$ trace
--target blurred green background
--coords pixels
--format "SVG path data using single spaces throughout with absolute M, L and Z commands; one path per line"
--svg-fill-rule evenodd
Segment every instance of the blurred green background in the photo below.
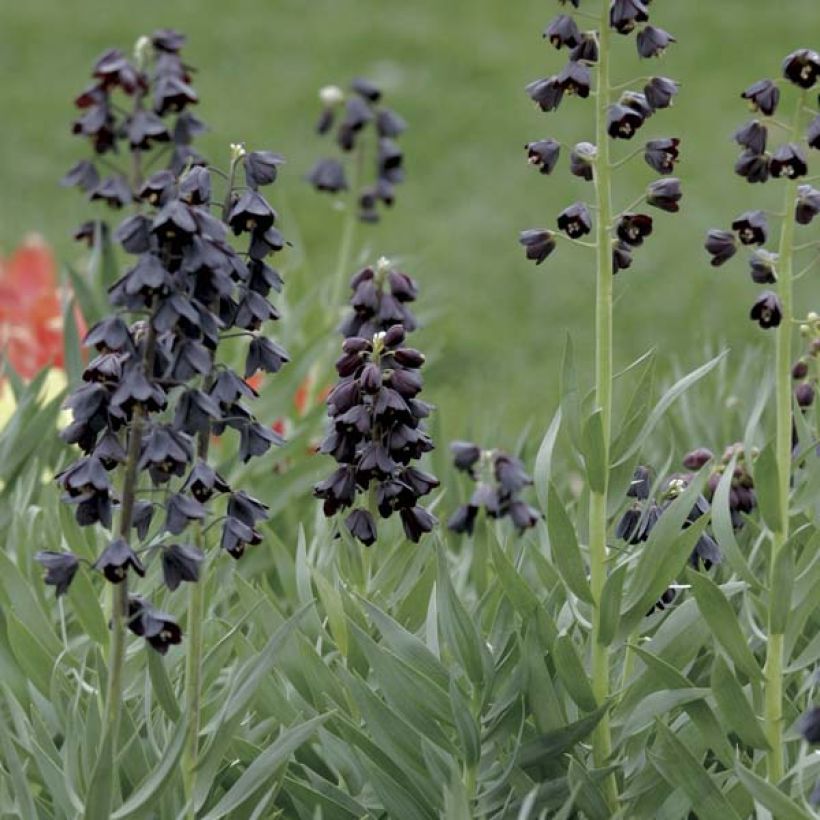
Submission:
M 394 0 L 139 0 L 30 0 L 0 3 L 0 118 L 0 249 L 8 253 L 28 230 L 41 231 L 66 261 L 78 258 L 69 233 L 94 210 L 77 193 L 56 187 L 58 178 L 86 149 L 70 132 L 73 96 L 85 85 L 92 61 L 108 46 L 130 49 L 138 35 L 165 25 L 188 33 L 187 59 L 198 67 L 199 114 L 212 128 L 199 147 L 217 163 L 234 140 L 284 153 L 289 162 L 271 197 L 282 214 L 284 228 L 308 262 L 292 275 L 323 278 L 333 270 L 342 220 L 329 198 L 312 193 L 301 177 L 328 146 L 314 134 L 318 87 L 364 75 L 384 85 L 387 103 L 405 115 L 411 128 L 403 138 L 408 174 L 395 207 L 379 225 L 359 231 L 364 258 L 395 257 L 422 283 L 421 313 L 427 320 L 418 345 L 435 353 L 426 397 L 439 405 L 445 433 L 511 446 L 525 421 L 542 428 L 556 405 L 560 354 L 566 332 L 572 333 L 583 364 L 591 359 L 594 272 L 592 252 L 564 246 L 538 269 L 525 261 L 516 240 L 520 228 L 553 226 L 558 211 L 575 200 L 593 197 L 591 185 L 568 175 L 566 151 L 552 177 L 542 177 L 527 166 L 522 145 L 532 139 L 553 136 L 570 143 L 593 138 L 592 100 L 566 99 L 557 113 L 540 114 L 522 91 L 527 81 L 559 71 L 565 58 L 542 41 L 541 30 L 562 7 L 548 0 L 415 0 L 411 3 Z M 657 212 L 655 233 L 616 285 L 617 364 L 624 364 L 654 345 L 668 370 L 700 363 L 709 348 L 730 345 L 739 363 L 744 349 L 773 342 L 746 318 L 757 288 L 746 274 L 743 252 L 725 268 L 712 269 L 702 248 L 705 231 L 752 207 L 780 208 L 779 185 L 750 186 L 731 172 L 737 152 L 730 135 L 748 114 L 738 93 L 753 80 L 778 74 L 782 57 L 794 48 L 819 45 L 818 0 L 687 2 L 660 0 L 652 5 L 652 21 L 679 39 L 659 63 L 638 61 L 633 38 L 616 38 L 616 82 L 652 72 L 680 79 L 684 85 L 674 108 L 654 116 L 639 137 L 681 136 L 684 205 L 678 216 Z M 616 205 L 627 205 L 654 175 L 640 159 L 618 172 Z M 800 282 L 797 309 L 817 308 L 817 275 Z M 636 146 L 636 141 L 615 146 L 620 157 Z

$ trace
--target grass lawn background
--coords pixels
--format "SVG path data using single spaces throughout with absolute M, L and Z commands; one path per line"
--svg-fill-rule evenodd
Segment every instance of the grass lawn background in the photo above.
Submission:
M 91 63 L 106 46 L 131 47 L 136 37 L 162 25 L 179 28 L 190 36 L 185 58 L 198 67 L 199 114 L 212 128 L 199 147 L 217 163 L 234 140 L 283 152 L 289 164 L 272 194 L 286 232 L 309 258 L 293 275 L 324 277 L 334 268 L 341 219 L 330 199 L 313 193 L 301 179 L 315 158 L 330 147 L 313 134 L 319 86 L 363 74 L 385 85 L 387 102 L 407 117 L 411 128 L 403 138 L 408 173 L 396 205 L 379 226 L 361 229 L 368 261 L 382 254 L 400 258 L 422 286 L 420 312 L 428 321 L 417 344 L 435 353 L 427 398 L 439 404 L 445 433 L 510 446 L 527 420 L 542 429 L 557 402 L 559 361 L 564 335 L 572 333 L 582 363 L 590 363 L 594 267 L 593 252 L 564 246 L 538 269 L 526 262 L 515 238 L 522 227 L 553 227 L 557 213 L 573 201 L 593 198 L 592 186 L 567 173 L 567 151 L 551 177 L 542 177 L 526 166 L 522 145 L 529 140 L 552 135 L 571 144 L 594 136 L 592 100 L 565 99 L 558 114 L 540 114 L 522 91 L 527 81 L 557 72 L 565 59 L 541 39 L 542 28 L 562 8 L 555 2 L 477 0 L 244 0 L 240 4 L 208 0 L 65 0 L 30 0 L 0 5 L 0 117 L 0 249 L 8 253 L 28 230 L 43 232 L 62 259 L 75 260 L 79 252 L 68 236 L 75 225 L 99 211 L 55 183 L 86 148 L 70 131 L 73 96 L 86 84 Z M 638 60 L 633 39 L 617 37 L 616 82 L 652 72 L 684 81 L 676 106 L 653 117 L 638 136 L 682 136 L 683 212 L 672 216 L 655 210 L 655 233 L 616 283 L 616 364 L 622 365 L 655 345 L 666 368 L 695 366 L 710 350 L 728 343 L 738 363 L 745 347 L 774 343 L 746 318 L 757 288 L 748 277 L 743 257 L 715 271 L 701 248 L 707 227 L 726 226 L 741 211 L 757 207 L 781 208 L 780 185 L 750 186 L 731 172 L 737 150 L 730 135 L 748 114 L 739 93 L 754 80 L 778 74 L 782 56 L 799 47 L 817 47 L 820 19 L 816 0 L 688 2 L 656 1 L 651 20 L 679 39 L 660 62 Z M 639 159 L 618 173 L 616 206 L 625 206 L 655 174 Z M 797 309 L 817 308 L 816 275 L 799 283 Z M 616 158 L 639 143 L 616 144 Z

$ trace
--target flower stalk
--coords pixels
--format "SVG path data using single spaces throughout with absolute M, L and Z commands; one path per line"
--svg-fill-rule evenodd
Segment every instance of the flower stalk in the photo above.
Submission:
M 612 217 L 610 143 L 607 131 L 607 112 L 609 104 L 610 58 L 610 2 L 602 0 L 598 33 L 598 57 L 597 84 L 595 100 L 597 153 L 594 160 L 595 203 L 597 211 L 596 232 L 595 383 L 595 402 L 601 414 L 603 438 L 603 463 L 608 466 L 610 445 L 612 404 L 612 354 L 613 262 L 610 234 Z M 607 547 L 606 541 L 608 473 L 606 468 L 601 492 L 592 491 L 590 497 L 589 530 L 590 581 L 594 605 L 591 648 L 592 686 L 597 702 L 602 705 L 609 697 L 609 659 L 607 646 L 599 640 L 601 629 L 601 597 L 606 577 Z M 593 733 L 593 758 L 597 768 L 607 765 L 612 745 L 608 713 L 604 715 Z M 614 813 L 617 809 L 618 797 L 614 775 L 609 775 L 603 783 L 603 791 L 610 810 Z
M 775 354 L 776 374 L 776 445 L 775 450 L 778 473 L 778 491 L 780 514 L 780 526 L 772 535 L 770 578 L 773 578 L 777 559 L 789 536 L 789 495 L 791 471 L 792 433 L 792 398 L 791 365 L 794 310 L 793 301 L 793 269 L 795 224 L 794 210 L 798 181 L 795 177 L 784 181 L 784 203 L 778 251 L 777 291 L 781 307 L 782 319 L 776 330 Z M 782 688 L 784 635 L 770 632 L 768 638 L 765 668 L 765 718 L 766 734 L 771 748 L 767 754 L 767 772 L 770 783 L 778 783 L 783 778 L 783 695 Z M 789 141 L 796 142 L 800 139 L 800 124 L 806 93 L 802 90 L 798 97 L 789 137 Z M 774 608 L 774 602 L 770 601 L 770 613 Z

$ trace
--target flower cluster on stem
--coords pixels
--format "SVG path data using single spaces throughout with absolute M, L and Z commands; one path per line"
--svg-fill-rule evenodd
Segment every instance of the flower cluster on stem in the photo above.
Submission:
M 750 274 L 755 283 L 774 287 L 761 291 L 751 308 L 749 317 L 764 329 L 775 328 L 775 400 L 776 422 L 775 451 L 777 467 L 779 520 L 772 533 L 770 571 L 773 577 L 778 556 L 789 537 L 789 505 L 794 427 L 792 386 L 793 284 L 796 277 L 794 263 L 799 251 L 814 250 L 805 272 L 818 260 L 816 242 L 798 246 L 795 241 L 797 227 L 809 225 L 820 209 L 820 193 L 809 184 L 798 183 L 809 174 L 809 151 L 820 148 L 820 112 L 807 106 L 808 92 L 815 86 L 820 75 L 820 53 L 803 47 L 787 55 L 782 64 L 782 80 L 763 79 L 752 84 L 741 94 L 757 116 L 735 131 L 734 138 L 743 150 L 734 171 L 752 183 L 764 183 L 772 179 L 783 180 L 783 202 L 777 251 L 764 249 L 769 233 L 767 215 L 759 210 L 748 211 L 732 221 L 732 231 L 712 229 L 708 232 L 705 245 L 715 267 L 721 265 L 735 254 L 739 244 L 758 247 L 750 256 Z M 766 733 L 771 748 L 767 755 L 769 780 L 777 783 L 783 775 L 783 636 L 770 630 L 767 643 L 765 709 Z M 790 122 L 783 124 L 774 118 L 781 104 L 781 86 L 785 85 L 796 87 L 794 109 Z M 785 130 L 785 141 L 772 150 L 767 150 L 770 128 Z M 798 385 L 801 394 L 807 391 Z

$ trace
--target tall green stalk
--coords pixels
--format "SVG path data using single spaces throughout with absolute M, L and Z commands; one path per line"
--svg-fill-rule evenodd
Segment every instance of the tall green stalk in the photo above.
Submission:
M 607 467 L 601 492 L 591 491 L 589 518 L 589 544 L 591 587 L 594 604 L 591 649 L 593 691 L 599 704 L 605 702 L 609 696 L 609 664 L 608 649 L 599 639 L 601 628 L 601 596 L 606 577 L 607 545 L 607 501 L 612 402 L 612 334 L 613 266 L 610 235 L 612 216 L 611 193 L 611 171 L 607 117 L 609 101 L 610 53 L 609 0 L 601 0 L 596 97 L 596 141 L 597 153 L 595 161 L 596 233 L 596 255 L 597 267 L 595 323 L 595 385 L 596 407 L 601 412 L 604 463 Z M 593 759 L 598 768 L 608 764 L 612 746 L 609 717 L 605 714 L 593 733 Z M 605 797 L 611 812 L 617 811 L 618 797 L 615 777 L 611 775 L 603 783 Z
M 780 525 L 772 535 L 770 579 L 774 577 L 774 570 L 778 556 L 789 536 L 789 496 L 791 469 L 792 435 L 792 393 L 791 370 L 793 322 L 794 317 L 793 294 L 793 266 L 795 223 L 794 208 L 798 180 L 790 179 L 785 182 L 783 215 L 778 252 L 777 273 L 778 277 L 777 290 L 781 304 L 782 318 L 776 332 L 776 444 L 775 449 L 778 472 L 778 497 L 781 514 Z M 782 684 L 784 635 L 772 633 L 770 627 L 765 667 L 765 720 L 766 734 L 771 748 L 767 755 L 767 773 L 770 782 L 776 783 L 783 778 L 783 699 Z M 799 95 L 791 126 L 789 140 L 797 143 L 800 138 L 800 122 L 806 94 L 802 90 Z M 770 613 L 774 608 L 774 602 L 770 601 Z
M 359 219 L 356 206 L 356 201 L 358 196 L 362 177 L 365 154 L 364 141 L 360 140 L 356 150 L 356 154 L 353 164 L 353 173 L 347 198 L 345 203 L 344 220 L 338 255 L 331 288 L 331 293 L 328 307 L 334 321 L 336 320 L 340 302 L 345 285 L 349 278 L 357 226 Z
M 127 575 L 121 582 L 112 586 L 111 639 L 108 663 L 108 675 L 103 722 L 105 737 L 110 739 L 110 747 L 103 749 L 103 754 L 110 754 L 112 759 L 116 759 L 121 718 L 124 683 L 123 679 L 128 611 L 128 580 Z M 138 405 L 134 408 L 124 471 L 118 534 L 130 544 L 134 504 L 137 490 L 138 464 L 142 440 L 144 410 Z M 143 361 L 147 371 L 154 366 L 155 332 L 149 320 Z M 113 796 L 113 780 L 116 770 L 111 766 L 111 782 L 108 789 L 109 799 Z
M 204 575 L 198 581 L 189 585 L 189 593 L 187 627 L 187 646 L 185 676 L 185 703 L 187 727 L 182 760 L 185 795 L 188 803 L 187 815 L 191 820 L 195 819 L 194 795 L 196 784 L 196 769 L 198 761 L 201 702 L 201 673 L 203 650 L 204 590 L 206 579 Z M 207 431 L 198 433 L 197 457 L 203 461 L 207 461 L 210 439 L 210 424 Z M 202 554 L 206 552 L 205 528 L 201 521 L 196 524 L 196 544 Z

